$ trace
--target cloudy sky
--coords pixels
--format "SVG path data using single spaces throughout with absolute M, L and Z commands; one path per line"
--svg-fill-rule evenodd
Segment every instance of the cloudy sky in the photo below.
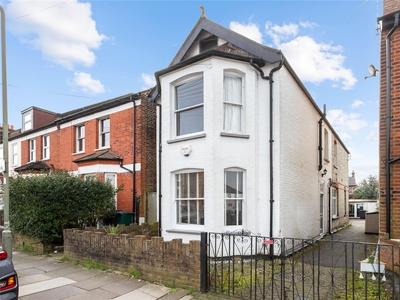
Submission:
M 7 60 L 9 123 L 17 128 L 21 128 L 21 111 L 31 106 L 35 106 L 59 113 L 154 86 L 154 72 L 166 68 L 201 15 L 200 5 L 204 5 L 207 18 L 265 45 L 282 50 L 285 56 L 321 109 L 326 103 L 328 119 L 350 151 L 349 172 L 354 170 L 358 181 L 370 175 L 378 175 L 378 101 L 379 75 L 366 79 L 368 66 L 373 63 L 379 70 L 379 32 L 377 28 L 377 19 L 382 13 L 382 1 L 323 1 L 208 1 L 79 1 L 75 0 L 57 1 L 16 0 L 0 1 L 6 12 L 7 42 Z

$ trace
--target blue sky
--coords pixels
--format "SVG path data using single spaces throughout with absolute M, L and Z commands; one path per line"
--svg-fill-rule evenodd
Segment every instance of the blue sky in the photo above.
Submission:
M 204 5 L 207 18 L 268 46 L 280 48 L 321 109 L 326 104 L 329 120 L 351 153 L 349 164 L 349 174 L 354 169 L 358 182 L 369 175 L 378 176 L 378 118 L 379 76 L 366 79 L 368 65 L 373 64 L 379 70 L 379 32 L 377 28 L 377 17 L 382 16 L 382 1 L 322 1 L 128 1 L 55 1 L 18 0 L 0 1 L 6 12 L 7 42 L 8 115 L 9 123 L 17 128 L 21 128 L 21 110 L 34 106 L 60 113 L 132 92 L 138 92 L 154 85 L 154 72 L 167 67 L 201 15 L 200 5 Z

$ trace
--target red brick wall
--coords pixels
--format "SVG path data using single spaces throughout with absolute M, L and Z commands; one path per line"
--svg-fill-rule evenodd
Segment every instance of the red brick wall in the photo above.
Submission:
M 384 0 L 383 3 L 383 15 L 386 15 L 398 10 L 400 10 L 400 1 L 398 0 Z
M 400 10 L 400 4 L 398 0 L 385 0 L 383 3 L 384 18 L 380 44 L 381 52 L 381 64 L 380 68 L 381 72 L 380 91 L 380 116 L 379 120 L 380 134 L 379 155 L 380 171 L 379 175 L 380 183 L 380 236 L 381 240 L 394 239 L 400 239 L 400 161 L 390 164 L 391 187 L 390 192 L 391 213 L 390 218 L 390 235 L 387 234 L 386 221 L 386 126 L 386 115 L 387 77 L 386 70 L 387 66 L 386 61 L 386 38 L 389 32 L 393 27 L 394 16 L 384 16 L 394 12 Z M 391 120 L 390 159 L 400 158 L 400 87 L 399 83 L 400 75 L 400 27 L 398 27 L 392 35 L 390 40 L 391 44 L 390 50 L 391 56 Z
M 38 110 L 34 108 L 33 111 L 33 129 L 35 129 L 48 124 L 54 121 L 55 119 L 55 115 L 50 113 L 45 112 L 41 110 Z

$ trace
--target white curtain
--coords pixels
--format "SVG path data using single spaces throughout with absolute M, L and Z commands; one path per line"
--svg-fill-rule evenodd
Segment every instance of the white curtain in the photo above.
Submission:
M 234 131 L 241 132 L 241 121 L 242 99 L 242 82 L 241 78 L 235 77 L 225 76 L 224 79 L 224 130 Z

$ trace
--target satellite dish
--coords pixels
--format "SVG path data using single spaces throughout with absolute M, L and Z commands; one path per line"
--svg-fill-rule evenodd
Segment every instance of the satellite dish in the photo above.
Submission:
M 376 69 L 374 65 L 370 65 L 368 68 L 368 73 L 369 71 L 370 76 L 366 76 L 365 79 L 372 77 L 375 77 L 376 76 L 376 72 L 378 72 L 380 71 Z
M 368 71 L 371 76 L 376 76 L 376 72 L 380 70 L 377 70 L 374 65 L 370 65 L 368 68 Z

